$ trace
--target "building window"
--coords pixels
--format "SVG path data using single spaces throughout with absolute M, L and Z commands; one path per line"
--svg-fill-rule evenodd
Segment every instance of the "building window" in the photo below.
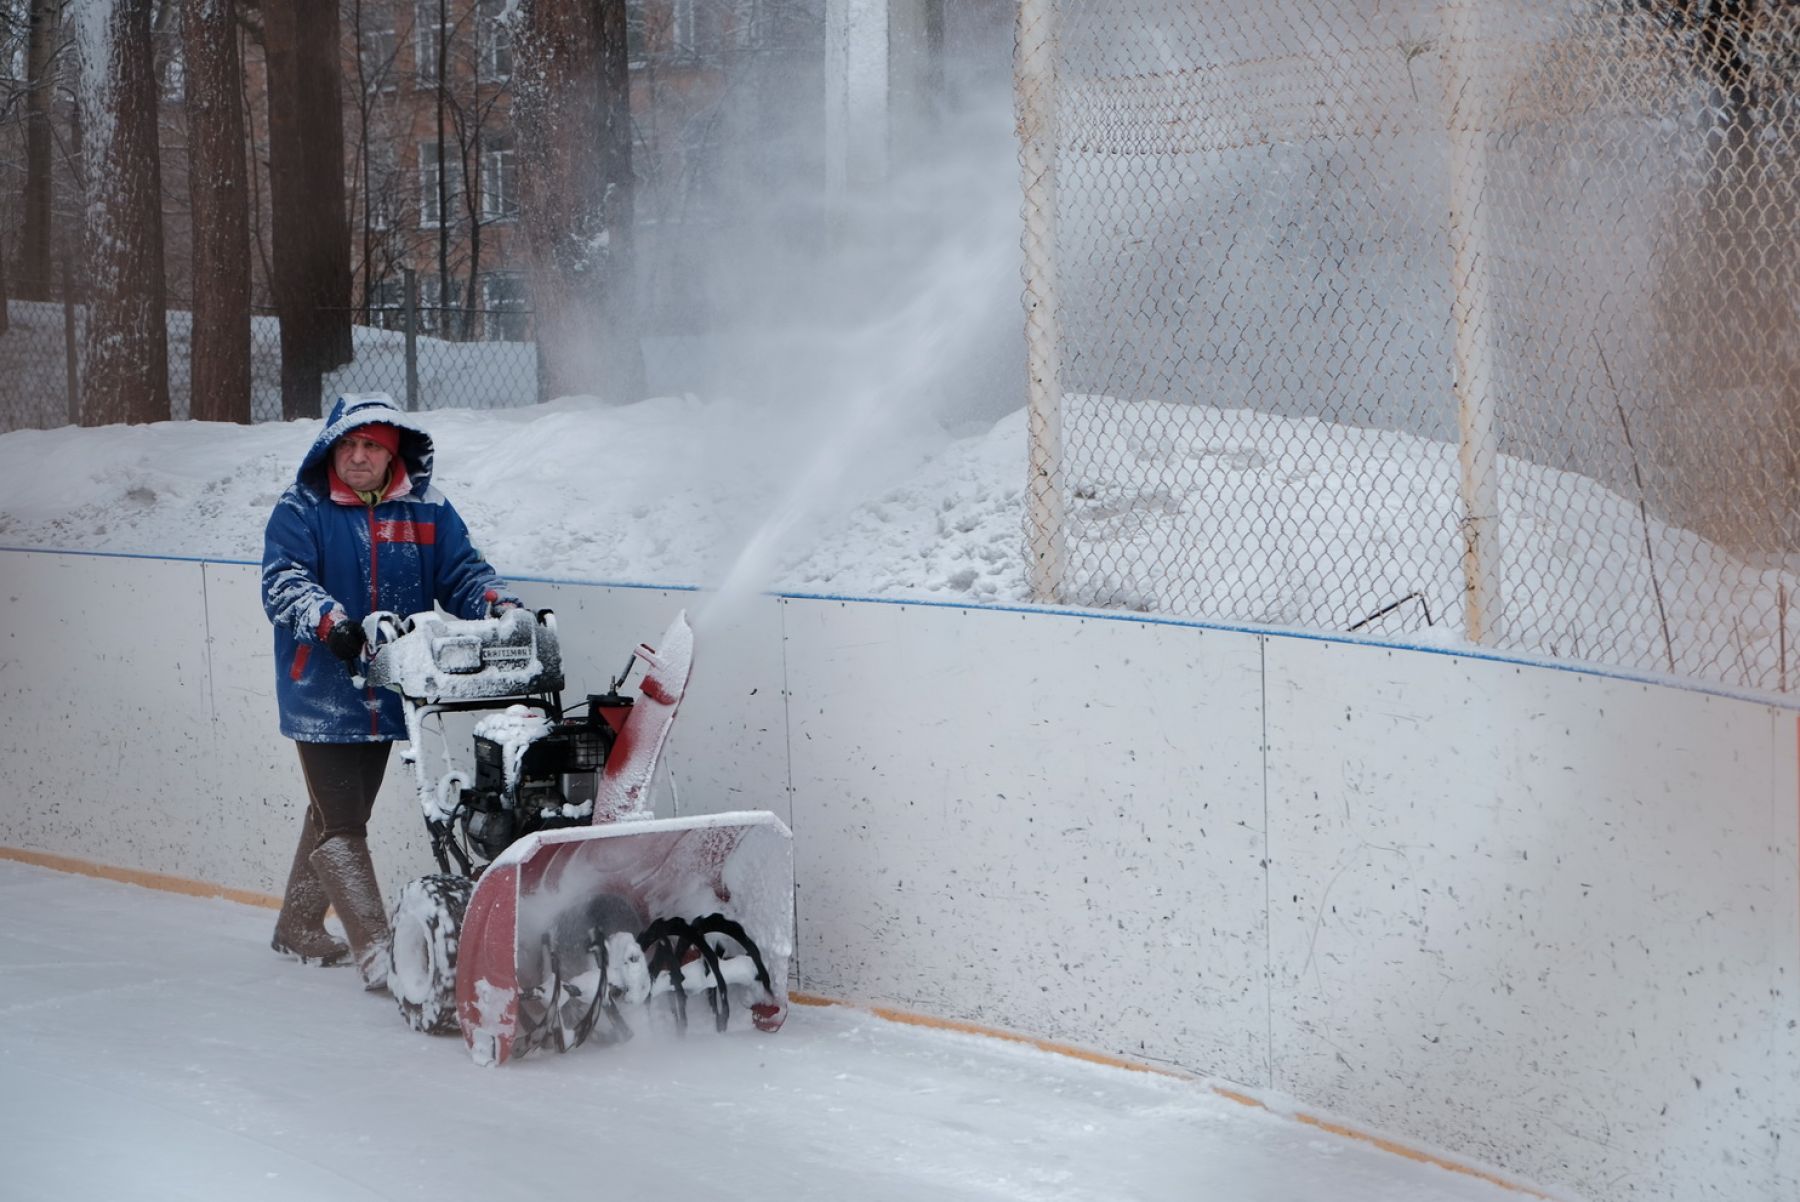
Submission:
M 731 18 L 730 43 L 738 49 L 752 48 L 756 43 L 758 30 L 762 22 L 763 15 L 760 9 L 760 0 L 735 0 L 732 9 Z
M 522 274 L 507 272 L 493 272 L 482 275 L 482 306 L 484 310 L 483 335 L 489 341 L 522 341 L 526 340 L 529 315 L 529 298 L 527 282 Z
M 651 41 L 650 31 L 647 24 L 650 19 L 641 0 L 627 0 L 627 57 L 632 66 L 640 66 L 646 61 Z
M 359 59 L 363 86 L 367 93 L 395 91 L 397 84 L 397 63 L 399 40 L 390 12 L 383 6 L 368 6 L 362 12 L 363 27 L 358 31 Z
M 170 104 L 181 104 L 185 97 L 185 50 L 180 37 L 163 35 L 155 38 L 155 53 L 161 65 L 160 81 L 161 101 Z
M 518 183 L 516 155 L 511 137 L 504 135 L 495 135 L 484 145 L 481 158 L 481 214 L 485 221 L 500 221 L 514 219 L 518 214 Z
M 479 0 L 477 15 L 477 28 L 479 77 L 482 82 L 503 82 L 510 79 L 513 69 L 512 31 L 507 11 L 513 0 Z
M 448 338 L 460 326 L 462 293 L 460 284 L 453 277 L 448 283 L 449 294 L 446 299 L 444 282 L 435 271 L 417 274 L 419 296 L 418 328 L 421 332 Z
M 420 227 L 434 228 L 457 220 L 462 196 L 460 162 L 456 157 L 448 157 L 443 161 L 445 197 L 448 205 L 448 214 L 439 208 L 439 144 L 435 141 L 419 142 Z M 445 146 L 444 150 L 453 155 L 454 147 Z
M 370 290 L 370 323 L 383 329 L 398 330 L 404 328 L 405 285 L 403 277 L 395 276 L 378 280 Z
M 673 30 L 674 44 L 672 48 L 677 59 L 692 61 L 708 60 L 719 56 L 723 46 L 727 0 L 675 0 Z
M 368 228 L 375 230 L 387 230 L 400 224 L 404 186 L 404 175 L 395 168 L 393 144 L 384 140 L 369 143 L 367 154 L 367 177 L 364 182 Z
M 448 0 L 419 0 L 415 28 L 415 75 L 421 85 L 435 87 L 438 82 L 438 62 L 441 46 L 448 55 L 449 38 L 453 29 L 450 20 Z

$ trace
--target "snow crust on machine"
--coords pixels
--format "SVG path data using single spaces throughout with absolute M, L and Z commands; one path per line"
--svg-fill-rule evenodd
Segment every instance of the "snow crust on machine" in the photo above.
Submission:
M 364 670 L 365 682 L 372 687 L 391 687 L 410 697 L 428 701 L 473 701 L 559 689 L 562 685 L 559 645 L 551 628 L 540 626 L 534 614 L 516 608 L 495 619 L 449 620 L 433 612 L 418 613 L 406 620 L 408 632 L 379 645 L 375 657 Z
M 535 832 L 516 841 L 491 863 L 490 869 L 524 863 L 543 845 L 599 838 L 629 837 L 649 833 L 686 831 L 710 828 L 770 827 L 783 838 L 791 839 L 791 831 L 777 815 L 766 811 L 733 811 L 714 814 L 665 819 L 649 818 L 618 825 L 567 828 Z
M 483 717 L 473 728 L 473 736 L 488 739 L 502 748 L 505 782 L 509 789 L 516 788 L 524 755 L 535 741 L 552 732 L 552 724 L 543 713 L 521 704 L 514 704 L 503 711 Z
M 516 995 L 483 979 L 477 981 L 475 987 L 476 1018 L 473 1027 L 465 1031 L 465 1038 L 473 1060 L 480 1065 L 492 1064 L 496 1058 L 499 1039 L 511 1033 L 506 1028 L 509 1009 Z
M 679 703 L 693 659 L 694 634 L 683 612 L 666 630 L 658 647 L 639 645 L 638 658 L 649 665 L 640 683 L 640 713 L 632 720 L 638 724 L 647 721 L 645 714 L 651 707 L 669 708 Z M 655 746 L 616 765 L 609 765 L 599 779 L 594 806 L 595 814 L 636 821 L 650 812 L 645 800 L 659 760 L 661 744 L 668 737 L 667 717 L 655 737 Z M 677 680 L 666 679 L 665 666 L 681 665 Z

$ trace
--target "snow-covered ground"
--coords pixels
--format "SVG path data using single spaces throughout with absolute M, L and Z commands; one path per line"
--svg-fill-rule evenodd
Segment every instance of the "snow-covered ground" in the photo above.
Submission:
M 490 559 L 513 576 L 815 592 L 988 604 L 1026 601 L 1025 413 L 951 427 L 881 385 L 837 393 L 829 405 L 670 396 L 617 407 L 583 397 L 496 411 L 440 410 L 421 415 L 439 444 L 437 481 L 458 505 Z M 1412 435 L 1239 410 L 1073 398 L 1068 420 L 1091 431 L 1068 459 L 1069 602 L 1185 617 L 1342 631 L 1361 625 L 1362 633 L 1454 644 L 1463 637 L 1456 448 Z M 1635 502 L 1572 474 L 1505 459 L 1501 470 L 1503 647 L 1772 690 L 1797 672 L 1781 660 L 1789 638 L 1782 603 L 1800 592 L 1800 578 L 1741 562 L 1689 533 L 1644 517 Z M 0 435 L 0 545 L 258 560 L 265 516 L 319 427 L 317 421 L 238 426 L 179 422 L 132 428 L 25 430 Z
M 0 1194 L 22 1202 L 128 1197 L 136 1202 L 564 1197 L 728 1197 L 752 1202 L 974 1200 L 1320 1202 L 1498 1202 L 1526 1195 L 1221 1098 L 1202 1084 L 1098 1066 L 987 1038 L 893 1024 L 850 1008 L 797 1007 L 782 1032 L 635 1043 L 522 1061 L 497 1070 L 473 1066 L 458 1040 L 418 1036 L 404 1027 L 388 999 L 357 990 L 347 971 L 301 967 L 267 950 L 271 912 L 224 901 L 187 898 L 0 860 L 0 1124 L 8 1151 Z

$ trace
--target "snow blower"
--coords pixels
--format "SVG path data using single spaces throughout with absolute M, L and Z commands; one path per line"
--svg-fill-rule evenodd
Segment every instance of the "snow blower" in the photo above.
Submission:
M 408 1025 L 430 1033 L 461 1032 L 475 1061 L 495 1065 L 532 1051 L 617 1042 L 652 1027 L 687 1031 L 690 995 L 702 995 L 715 1030 L 747 1025 L 774 1032 L 786 1017 L 793 924 L 792 835 L 776 815 L 753 811 L 657 820 L 646 797 L 690 674 L 694 636 L 679 613 L 655 648 L 641 644 L 607 690 L 565 710 L 560 646 L 554 614 L 513 609 L 488 619 L 373 614 L 364 623 L 374 652 L 364 671 L 368 686 L 393 688 L 402 698 L 410 743 L 402 757 L 410 764 L 439 872 L 408 883 L 393 908 L 389 986 Z M 473 774 L 454 762 L 443 716 L 475 712 Z M 433 726 L 446 769 L 433 780 L 423 750 L 427 724 Z M 622 691 L 639 667 L 635 697 Z

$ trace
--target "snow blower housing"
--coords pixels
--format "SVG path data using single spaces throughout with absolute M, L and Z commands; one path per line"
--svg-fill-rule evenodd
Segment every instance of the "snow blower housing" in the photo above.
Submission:
M 632 1036 L 634 1024 L 665 1022 L 685 1031 L 688 992 L 704 992 L 718 1030 L 729 1027 L 733 1005 L 759 1029 L 775 1030 L 785 1016 L 792 924 L 791 835 L 774 815 L 756 812 L 654 820 L 643 800 L 691 669 L 692 632 L 678 615 L 657 649 L 642 644 L 607 689 L 564 711 L 561 649 L 554 614 L 513 609 L 493 619 L 458 620 L 427 613 L 408 619 L 378 613 L 365 622 L 374 650 L 365 681 L 401 694 L 410 742 L 407 752 L 440 874 L 413 881 L 403 890 L 394 911 L 390 986 L 409 1025 L 434 1033 L 461 1029 L 476 1060 L 493 1064 L 538 1047 L 566 1050 L 594 1037 L 609 1043 Z M 443 715 L 483 712 L 473 728 L 473 776 L 451 757 Z M 446 769 L 433 780 L 425 768 L 422 739 L 433 718 Z M 636 698 L 622 691 L 640 666 Z
M 407 622 L 377 621 L 377 653 L 365 676 L 370 687 L 391 687 L 403 697 L 411 746 L 405 756 L 418 772 L 423 767 L 417 755 L 424 719 L 443 713 L 493 711 L 473 728 L 473 780 L 446 758 L 446 773 L 431 787 L 425 814 L 440 870 L 472 876 L 525 833 L 590 823 L 596 778 L 633 703 L 617 690 L 634 665 L 630 662 L 606 694 L 588 696 L 583 716 L 565 715 L 560 698 L 564 683 L 555 615 L 512 609 L 499 618 L 465 621 L 424 614 Z
M 607 710 L 617 711 L 621 720 L 631 701 L 614 693 L 606 697 L 589 697 L 587 717 L 533 721 L 522 733 L 513 715 L 498 715 L 481 723 L 474 732 L 475 779 L 464 795 L 463 828 L 466 840 L 485 860 L 495 859 L 521 835 L 531 831 L 587 823 L 592 817 L 593 781 L 615 739 L 617 729 Z

